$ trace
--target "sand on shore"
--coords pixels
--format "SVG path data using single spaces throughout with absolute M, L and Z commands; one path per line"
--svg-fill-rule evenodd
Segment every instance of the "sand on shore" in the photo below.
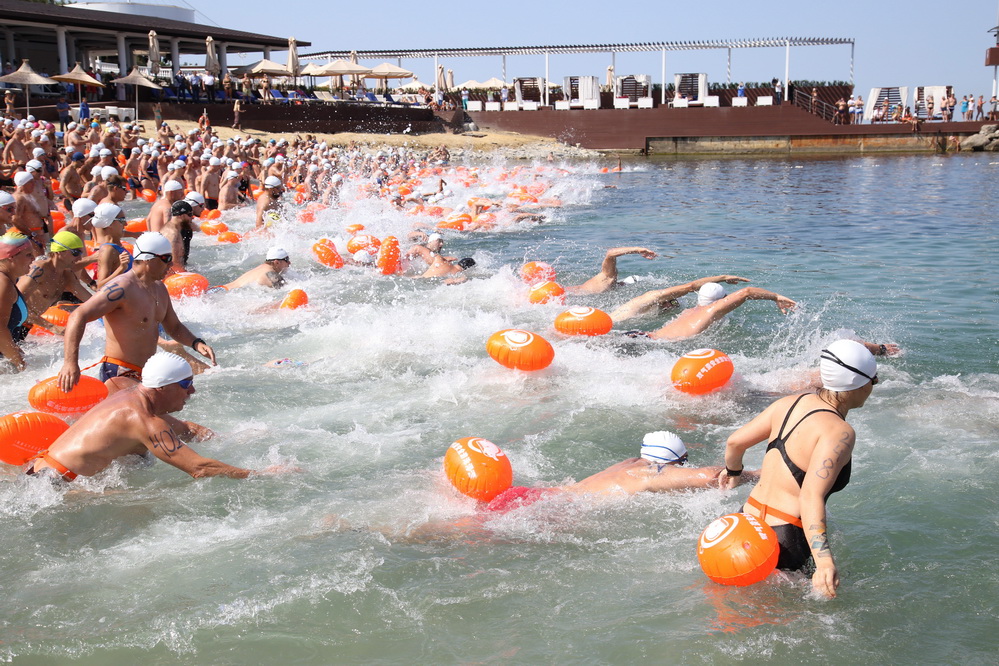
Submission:
M 416 135 L 406 134 L 338 133 L 333 134 L 302 132 L 275 133 L 243 128 L 242 132 L 223 126 L 213 126 L 216 134 L 224 140 L 235 136 L 260 138 L 262 142 L 283 138 L 290 140 L 296 136 L 304 137 L 308 134 L 335 146 L 347 146 L 352 142 L 369 147 L 392 146 L 405 146 L 419 150 L 431 150 L 442 145 L 450 151 L 464 153 L 501 151 L 512 157 L 542 159 L 551 154 L 558 158 L 574 157 L 592 158 L 600 154 L 595 151 L 565 145 L 552 138 L 518 134 L 513 132 L 493 131 L 479 131 L 462 134 L 441 133 Z M 198 128 L 197 122 L 180 120 L 168 120 L 170 127 L 179 134 L 186 134 L 189 130 Z M 152 121 L 143 121 L 144 135 L 148 140 L 154 134 Z

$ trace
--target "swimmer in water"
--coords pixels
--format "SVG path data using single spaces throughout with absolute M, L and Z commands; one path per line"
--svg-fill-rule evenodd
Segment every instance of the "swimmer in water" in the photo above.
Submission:
M 626 334 L 632 337 L 641 336 L 657 340 L 681 340 L 693 337 L 705 331 L 714 323 L 749 300 L 770 300 L 775 302 L 782 313 L 787 313 L 797 305 L 794 301 L 771 291 L 754 287 L 745 287 L 727 295 L 719 282 L 734 284 L 750 280 L 737 276 L 722 275 L 699 279 L 683 285 L 648 292 L 628 302 L 611 313 L 612 321 L 618 322 L 652 312 L 678 307 L 677 298 L 696 291 L 698 295 L 697 305 L 682 311 L 672 320 L 654 332 L 632 331 Z
M 224 287 L 228 290 L 232 290 L 250 285 L 258 285 L 266 287 L 277 288 L 284 286 L 285 282 L 283 275 L 290 267 L 291 263 L 290 257 L 287 251 L 280 247 L 272 247 L 267 250 L 264 263 L 248 271 L 235 280 Z
M 606 292 L 620 285 L 618 278 L 617 259 L 623 255 L 636 254 L 650 260 L 658 258 L 657 252 L 641 247 L 616 247 L 608 250 L 602 263 L 600 272 L 580 285 L 568 287 L 567 291 L 571 293 L 579 293 L 596 294 Z
M 255 220 L 255 229 L 262 229 L 265 225 L 265 217 L 270 213 L 279 214 L 278 210 L 281 204 L 281 196 L 283 192 L 283 183 L 279 177 L 271 175 L 265 178 L 263 184 L 263 188 L 260 195 L 257 200 Z
M 432 265 L 436 257 L 440 256 L 444 246 L 444 241 L 442 235 L 435 233 L 431 233 L 426 239 L 424 243 L 412 246 L 406 253 L 406 257 L 419 257 L 425 261 L 428 266 Z M 455 261 L 458 257 L 449 257 L 445 256 L 444 259 L 451 261 Z
M 164 416 L 182 410 L 190 397 L 195 393 L 193 371 L 185 360 L 173 354 L 161 352 L 150 357 L 143 367 L 141 384 L 117 392 L 86 413 L 45 450 L 38 453 L 24 472 L 29 475 L 45 475 L 56 481 L 70 482 L 79 476 L 93 476 L 104 470 L 116 459 L 130 455 L 151 455 L 197 478 L 219 476 L 246 478 L 252 474 L 272 474 L 287 470 L 281 466 L 272 466 L 258 472 L 233 466 L 198 454 L 184 443 Z
M 740 483 L 745 452 L 762 441 L 769 441 L 759 478 L 742 510 L 763 520 L 775 529 L 780 546 L 779 569 L 800 570 L 814 559 L 813 589 L 826 596 L 834 598 L 840 581 L 837 567 L 827 538 L 826 505 L 830 495 L 845 488 L 850 480 L 856 433 L 846 420 L 849 410 L 862 408 L 878 383 L 877 362 L 865 346 L 853 340 L 838 340 L 822 350 L 819 366 L 823 386 L 816 392 L 790 396 L 779 399 L 728 438 L 725 453 L 726 469 L 719 473 L 719 483 L 726 489 Z
M 450 261 L 443 256 L 437 255 L 426 272 L 418 277 L 423 278 L 430 278 L 445 277 L 444 284 L 458 284 L 467 280 L 467 276 L 463 275 L 463 272 L 475 266 L 476 262 L 471 258 L 464 258 L 457 261 Z

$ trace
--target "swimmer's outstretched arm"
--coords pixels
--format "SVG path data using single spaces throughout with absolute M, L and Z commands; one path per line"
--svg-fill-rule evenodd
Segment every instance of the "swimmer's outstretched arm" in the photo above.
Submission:
M 607 251 L 602 263 L 600 272 L 582 284 L 574 288 L 572 291 L 586 293 L 602 293 L 610 289 L 616 284 L 618 277 L 617 258 L 629 254 L 638 254 L 647 259 L 655 259 L 658 255 L 653 251 L 647 248 L 634 246 L 635 247 L 622 247 L 612 248 Z
M 797 304 L 792 300 L 771 291 L 756 287 L 746 287 L 728 295 L 709 306 L 708 311 L 711 315 L 711 322 L 716 321 L 749 300 L 770 300 L 775 302 L 782 313 L 786 313 L 794 309 Z

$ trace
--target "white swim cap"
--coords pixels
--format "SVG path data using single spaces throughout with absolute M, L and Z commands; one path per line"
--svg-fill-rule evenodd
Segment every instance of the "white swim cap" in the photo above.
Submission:
M 183 184 L 177 180 L 171 180 L 166 182 L 163 186 L 163 192 L 169 192 L 183 190 L 184 188 Z
M 113 155 L 112 151 L 107 148 L 103 148 L 99 150 L 99 157 L 109 157 Z
M 101 170 L 101 177 L 106 180 L 113 175 L 119 175 L 118 171 L 115 167 L 111 166 L 104 166 Z
M 233 171 L 230 171 L 226 172 L 225 177 L 227 180 L 232 179 L 238 178 L 239 176 L 238 172 Z
M 268 189 L 272 188 L 281 187 L 282 183 L 280 179 L 276 176 L 268 176 L 264 182 L 264 187 Z
M 13 196 L 9 193 L 5 191 L 0 191 L 0 207 L 11 205 L 17 203 Z
M 95 208 L 94 213 L 94 217 L 92 223 L 95 228 L 105 229 L 112 224 L 122 210 L 119 206 L 109 203 L 102 203 Z
M 43 148 L 37 147 L 32 150 L 32 154 L 34 158 L 37 158 L 41 156 L 45 155 L 45 151 Z
M 134 259 L 138 261 L 147 261 L 152 259 L 159 255 L 165 255 L 172 254 L 172 246 L 169 240 L 161 234 L 157 232 L 145 232 L 136 239 Z
M 433 233 L 428 236 L 427 241 L 428 243 L 432 241 L 438 240 L 443 241 L 443 237 L 439 234 L 435 233 Z
M 359 250 L 352 255 L 352 259 L 356 262 L 362 264 L 371 264 L 375 262 L 375 255 L 372 254 L 364 250 Z
M 283 248 L 275 246 L 268 249 L 265 258 L 266 261 L 277 260 L 287 260 L 289 256 L 288 252 Z
M 97 205 L 93 200 L 85 198 L 80 198 L 73 203 L 72 210 L 73 216 L 76 218 L 80 218 L 94 212 Z
M 221 159 L 213 156 L 209 158 L 209 165 L 212 166 L 220 166 L 222 163 Z
M 641 448 L 641 458 L 657 463 L 669 463 L 681 461 L 687 455 L 687 450 L 682 440 L 676 435 L 667 431 L 659 431 L 648 433 L 644 436 Z
M 726 296 L 723 286 L 717 283 L 709 283 L 702 286 L 698 292 L 698 306 L 706 306 Z
M 205 200 L 204 196 L 200 193 L 195 191 L 191 191 L 185 196 L 185 200 L 193 204 L 198 205 L 205 205 Z
M 193 372 L 189 363 L 178 355 L 166 352 L 158 352 L 147 361 L 142 370 L 142 385 L 153 389 L 163 387 L 193 377 Z
M 850 391 L 863 387 L 877 375 L 877 363 L 870 351 L 863 345 L 855 341 L 842 339 L 831 344 L 822 350 L 820 361 L 820 374 L 823 388 L 832 391 Z
M 20 171 L 15 174 L 14 178 L 14 182 L 17 187 L 25 186 L 24 185 L 35 180 L 33 175 L 25 171 Z

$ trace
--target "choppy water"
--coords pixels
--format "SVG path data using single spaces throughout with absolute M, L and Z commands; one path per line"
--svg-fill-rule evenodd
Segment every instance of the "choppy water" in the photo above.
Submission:
M 321 215 L 315 225 L 286 224 L 277 235 L 294 259 L 292 285 L 309 292 L 309 311 L 251 312 L 276 299 L 272 292 L 249 290 L 178 303 L 180 317 L 216 347 L 222 366 L 199 377 L 185 417 L 214 427 L 222 436 L 195 450 L 241 466 L 296 463 L 304 473 L 245 481 L 191 479 L 166 465 L 117 465 L 68 494 L 0 470 L 0 657 L 20 663 L 365 663 L 718 663 L 995 663 L 997 649 L 999 514 L 999 293 L 995 285 L 999 164 L 985 156 L 640 161 L 613 175 L 586 164 L 555 180 L 555 194 L 567 204 L 544 225 L 448 239 L 448 253 L 477 258 L 476 279 L 457 287 L 375 275 L 356 267 L 333 272 L 307 259 L 313 239 L 360 221 L 375 235 L 404 234 L 412 220 L 367 201 Z M 709 584 L 696 563 L 695 537 L 712 518 L 739 508 L 749 489 L 623 498 L 550 498 L 485 522 L 485 529 L 431 542 L 386 535 L 475 514 L 474 503 L 451 492 L 439 471 L 445 448 L 458 436 L 483 435 L 507 450 L 520 485 L 550 485 L 584 477 L 635 453 L 643 432 L 671 428 L 687 441 L 693 464 L 720 464 L 726 436 L 799 380 L 837 329 L 846 327 L 871 340 L 898 342 L 906 354 L 880 364 L 881 382 L 864 409 L 849 414 L 858 434 L 853 483 L 830 502 L 831 538 L 843 581 L 837 600 L 816 601 L 802 578 L 775 579 L 748 589 Z M 513 269 L 527 258 L 553 261 L 564 284 L 575 284 L 597 271 L 605 247 L 647 245 L 673 259 L 622 258 L 622 273 L 646 278 L 608 294 L 569 301 L 609 309 L 645 290 L 716 273 L 735 273 L 799 301 L 800 311 L 785 318 L 768 302 L 751 302 L 692 344 L 662 344 L 621 338 L 560 339 L 551 329 L 560 305 L 530 306 Z M 678 356 L 696 346 L 718 347 L 733 357 L 738 376 L 726 390 L 703 399 L 683 396 L 669 388 L 668 371 Z M 528 327 L 553 341 L 557 359 L 547 371 L 522 375 L 497 366 L 483 350 L 488 335 L 505 327 Z M 198 237 L 191 266 L 218 284 L 257 264 L 268 240 L 220 246 Z M 0 413 L 25 408 L 28 387 L 59 370 L 60 346 L 44 341 L 29 352 L 30 372 L 1 378 Z M 92 325 L 81 358 L 98 358 L 103 334 Z M 264 369 L 260 364 L 283 356 L 310 362 L 307 367 Z M 356 529 L 331 530 L 324 519 L 334 514 Z M 245 213 L 229 225 L 239 229 L 251 224 Z M 762 446 L 746 458 L 758 465 Z

